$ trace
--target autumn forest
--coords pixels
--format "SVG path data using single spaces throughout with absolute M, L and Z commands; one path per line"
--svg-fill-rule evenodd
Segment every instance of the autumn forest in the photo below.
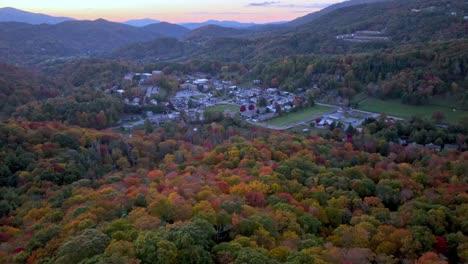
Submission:
M 139 27 L 100 19 L 93 21 L 70 20 L 54 24 L 5 20 L 5 12 L 27 13 L 26 19 L 46 16 L 0 7 L 0 264 L 281 264 L 468 264 L 468 1 L 459 0 L 350 0 L 332 5 L 289 22 L 236 26 L 229 21 L 231 28 L 211 24 L 194 28 L 162 22 Z M 285 2 L 249 3 L 250 8 L 290 6 Z

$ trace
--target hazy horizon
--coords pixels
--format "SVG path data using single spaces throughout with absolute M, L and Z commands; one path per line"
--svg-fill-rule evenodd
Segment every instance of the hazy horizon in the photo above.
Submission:
M 84 0 L 71 3 L 57 0 L 0 0 L 0 8 L 6 7 L 10 7 L 30 12 L 48 14 L 46 15 L 69 17 L 82 20 L 93 20 L 101 18 L 112 21 L 119 22 L 135 19 L 142 19 L 147 18 L 174 23 L 195 22 L 203 22 L 209 20 L 229 20 L 243 22 L 264 23 L 291 20 L 322 9 L 334 3 L 343 2 L 343 0 L 322 0 L 312 1 L 298 0 L 276 1 L 253 1 L 245 0 L 220 4 L 214 0 L 187 1 L 175 0 L 168 2 L 141 0 L 128 1 L 126 0 L 104 0 L 100 1 Z

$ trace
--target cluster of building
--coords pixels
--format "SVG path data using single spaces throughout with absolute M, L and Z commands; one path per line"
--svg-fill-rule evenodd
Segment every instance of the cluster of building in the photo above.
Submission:
M 161 71 L 154 71 L 151 73 L 129 73 L 124 76 L 124 80 L 137 84 L 141 91 L 138 95 L 128 96 L 125 90 L 115 87 L 112 90 L 121 96 L 124 103 L 134 106 L 160 106 L 166 109 L 163 116 L 148 111 L 143 118 L 147 118 L 158 124 L 179 118 L 181 113 L 191 120 L 203 120 L 203 115 L 206 109 L 213 106 L 227 104 L 237 106 L 239 110 L 232 114 L 232 111 L 226 110 L 230 115 L 237 114 L 253 122 L 262 121 L 275 117 L 278 111 L 287 112 L 303 101 L 304 95 L 299 95 L 274 88 L 263 89 L 259 88 L 261 81 L 257 80 L 253 81 L 253 88 L 241 88 L 235 85 L 230 81 L 213 79 L 209 79 L 206 75 L 202 74 L 187 75 L 183 77 L 177 78 L 180 84 L 178 93 L 171 98 L 164 102 L 157 102 L 158 95 L 161 91 L 160 87 L 151 84 L 150 79 L 165 74 Z
M 336 39 L 351 42 L 363 43 L 379 41 L 390 41 L 390 37 L 389 37 L 385 35 L 380 31 L 374 31 L 367 30 L 363 31 L 356 31 L 355 33 L 349 34 L 345 34 L 336 36 Z
M 298 95 L 275 88 L 259 89 L 261 88 L 240 89 L 235 86 L 229 87 L 229 95 L 233 98 L 229 101 L 240 106 L 240 111 L 242 116 L 251 118 L 255 117 L 261 121 L 268 119 L 274 116 L 277 111 L 286 112 L 290 111 L 298 102 L 302 102 L 303 99 Z
M 369 118 L 377 118 L 381 115 L 378 114 L 365 112 L 351 109 L 347 108 L 340 108 L 333 112 L 324 115 L 320 118 L 316 119 L 316 128 L 322 128 L 327 129 L 333 124 L 342 124 L 345 131 L 350 125 L 354 128 L 361 126 L 364 121 Z
M 443 13 L 449 16 L 457 16 L 460 14 L 457 12 L 448 5 L 446 6 L 433 6 L 417 8 L 412 9 L 411 12 L 416 13 Z M 464 19 L 467 19 L 467 16 L 464 16 Z
M 407 140 L 401 139 L 400 138 L 398 144 L 404 146 L 410 146 L 416 148 L 424 148 L 429 149 L 435 151 L 443 151 L 441 150 L 456 151 L 461 150 L 463 147 L 459 145 L 454 144 L 450 144 L 438 145 L 432 143 L 423 145 L 424 144 L 417 144 L 416 142 L 408 143 Z

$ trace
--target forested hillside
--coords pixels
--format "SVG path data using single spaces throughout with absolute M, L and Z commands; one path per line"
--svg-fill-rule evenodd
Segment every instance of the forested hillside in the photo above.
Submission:
M 371 96 L 383 99 L 401 99 L 404 103 L 417 105 L 427 103 L 431 97 L 439 95 L 456 95 L 458 101 L 452 106 L 459 105 L 463 108 L 468 108 L 467 82 L 466 77 L 468 73 L 468 47 L 466 41 L 453 41 L 451 42 L 434 42 L 430 44 L 409 45 L 396 49 L 388 49 L 383 52 L 333 56 L 295 56 L 282 58 L 268 64 L 259 63 L 254 66 L 251 75 L 261 79 L 266 83 L 278 82 L 280 86 L 292 91 L 298 87 L 309 87 L 315 84 L 319 86 L 322 92 L 329 92 L 337 89 L 340 95 L 349 98 L 359 93 L 363 92 Z
M 116 123 L 124 113 L 138 113 L 144 110 L 136 110 L 130 107 L 125 107 L 121 101 L 109 94 L 103 91 L 107 88 L 121 84 L 122 76 L 133 69 L 139 68 L 128 63 L 121 63 L 96 59 L 90 59 L 73 62 L 43 65 L 42 72 L 5 65 L 0 65 L 0 98 L 2 102 L 0 109 L 0 116 L 2 120 L 10 118 L 25 118 L 32 121 L 59 121 L 70 124 L 102 129 Z
M 257 28 L 236 29 L 210 25 L 190 31 L 180 26 L 166 23 L 160 23 L 138 28 L 104 20 L 88 21 L 70 21 L 54 25 L 31 25 L 19 23 L 4 23 L 0 30 L 0 55 L 8 63 L 35 64 L 60 57 L 79 56 L 100 56 L 104 55 L 119 59 L 120 49 L 124 47 L 126 59 L 139 60 L 187 60 L 186 53 L 192 56 L 229 61 L 264 61 L 283 56 L 314 54 L 343 54 L 374 51 L 379 52 L 389 47 L 394 48 L 403 45 L 467 38 L 467 22 L 464 18 L 468 9 L 467 4 L 462 0 L 427 1 L 419 0 L 404 1 L 400 0 L 376 1 L 372 0 L 334 5 L 321 12 L 313 13 L 299 20 L 281 26 L 267 25 L 263 31 Z M 175 47 L 188 46 L 183 53 L 170 52 L 170 56 L 160 56 L 168 50 L 163 44 L 134 44 L 141 42 L 146 42 L 165 37 L 179 38 L 182 43 L 174 43 Z M 357 32 L 377 32 L 384 39 L 367 38 L 350 41 L 344 40 L 338 36 L 355 34 Z M 239 44 L 249 42 L 248 48 Z
M 0 105 L 0 117 L 4 117 L 14 112 L 16 107 L 23 105 L 32 101 L 42 100 L 60 95 L 61 93 L 60 85 L 44 75 L 36 71 L 28 70 L 11 66 L 10 65 L 0 64 L 0 101 L 2 102 Z
M 109 263 L 238 263 L 394 263 L 405 260 L 429 263 L 445 255 L 453 264 L 467 261 L 467 188 L 468 158 L 466 153 L 446 152 L 439 154 L 427 150 L 397 146 L 391 147 L 387 156 L 376 153 L 367 145 L 365 136 L 356 135 L 352 142 L 328 141 L 315 136 L 307 137 L 257 131 L 237 132 L 231 128 L 215 124 L 206 126 L 196 134 L 181 127 L 173 127 L 150 134 L 137 133 L 129 140 L 119 135 L 48 123 L 7 122 L 0 126 L 1 154 L 1 206 L 2 240 L 1 256 L 6 262 Z
M 193 53 L 196 48 L 192 45 L 179 41 L 174 38 L 161 38 L 153 41 L 130 44 L 114 51 L 106 57 L 111 58 L 118 59 L 122 59 L 134 61 L 145 62 L 152 62 L 160 60 L 166 61 L 165 60 L 185 58 Z
M 375 51 L 379 52 L 389 47 L 399 47 L 405 44 L 425 43 L 429 41 L 460 39 L 465 39 L 468 34 L 466 30 L 468 21 L 464 19 L 463 14 L 467 12 L 468 6 L 461 0 L 445 1 L 425 1 L 415 0 L 407 1 L 393 0 L 341 8 L 321 16 L 311 22 L 299 26 L 293 30 L 289 29 L 263 33 L 248 37 L 254 42 L 253 49 L 244 56 L 236 59 L 258 60 L 263 61 L 283 56 L 311 54 L 342 54 Z M 375 41 L 353 42 L 337 39 L 337 35 L 352 34 L 358 31 L 378 31 L 390 39 L 386 41 Z M 224 59 L 224 45 L 213 45 L 208 41 L 205 56 L 215 58 Z M 232 52 L 245 48 L 240 46 Z
M 79 57 L 96 56 L 109 53 L 116 49 L 132 43 L 152 40 L 164 37 L 181 37 L 188 31 L 180 26 L 163 23 L 155 24 L 139 28 L 127 25 L 107 21 L 102 19 L 92 21 L 69 21 L 54 25 L 33 25 L 21 23 L 9 23 L 11 22 L 0 23 L 0 57 L 4 63 L 18 63 L 22 65 L 35 64 L 63 57 Z
M 455 264 L 468 263 L 468 18 L 468 2 L 463 0 L 352 0 L 300 18 L 287 24 L 249 27 L 241 22 L 219 21 L 240 27 L 203 26 L 192 31 L 166 22 L 137 27 L 102 20 L 65 22 L 55 25 L 32 25 L 10 22 L 0 24 L 0 264 L 128 264 L 251 264 Z M 283 2 L 250 3 L 254 9 L 286 7 Z

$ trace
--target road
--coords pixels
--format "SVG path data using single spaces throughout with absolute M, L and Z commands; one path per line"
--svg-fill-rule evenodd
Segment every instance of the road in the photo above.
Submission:
M 269 125 L 264 123 L 255 122 L 247 121 L 249 124 L 269 129 L 274 130 L 282 131 L 287 130 L 300 125 L 306 124 L 313 121 L 322 116 L 334 113 L 338 108 L 343 107 L 341 106 L 328 104 L 320 103 L 316 103 L 316 105 L 324 106 L 328 107 L 332 107 L 333 109 L 327 112 L 323 113 L 322 114 L 313 116 L 305 120 L 300 121 L 295 123 L 293 123 L 287 126 L 281 126 L 283 127 Z M 379 115 L 381 115 L 379 113 L 369 112 L 351 108 L 351 110 L 357 112 L 366 114 L 374 116 Z M 392 118 L 396 120 L 404 120 L 403 118 L 392 116 L 388 116 L 386 117 Z
M 293 123 L 286 126 L 276 126 L 265 124 L 267 123 L 254 122 L 246 120 L 246 122 L 252 125 L 261 127 L 266 128 L 272 130 L 282 131 L 290 129 L 300 125 L 306 124 L 313 121 L 322 116 L 334 113 L 337 109 L 342 106 L 320 103 L 316 103 L 316 105 L 324 106 L 334 108 L 329 111 L 322 113 L 318 115 L 312 116 L 310 118 Z M 135 127 L 143 125 L 146 119 L 144 119 L 133 122 L 124 124 L 116 128 L 124 127 L 127 129 L 131 129 Z M 351 108 L 352 111 L 358 112 L 371 115 L 378 115 L 378 113 L 369 112 Z M 217 105 L 222 104 L 237 105 L 226 101 L 222 101 L 217 103 Z M 392 116 L 387 116 L 396 120 L 405 120 L 398 117 Z M 156 117 L 147 117 L 151 121 L 155 121 Z
M 258 126 L 269 129 L 274 130 L 282 131 L 290 129 L 294 127 L 308 123 L 314 121 L 318 118 L 324 116 L 322 115 L 327 115 L 335 112 L 338 107 L 339 106 L 335 106 L 326 104 L 315 103 L 318 105 L 330 107 L 335 107 L 329 111 L 322 113 L 318 115 L 312 116 L 310 118 L 285 126 L 280 127 L 278 126 L 274 126 L 263 123 L 247 121 L 248 123 L 253 125 Z

